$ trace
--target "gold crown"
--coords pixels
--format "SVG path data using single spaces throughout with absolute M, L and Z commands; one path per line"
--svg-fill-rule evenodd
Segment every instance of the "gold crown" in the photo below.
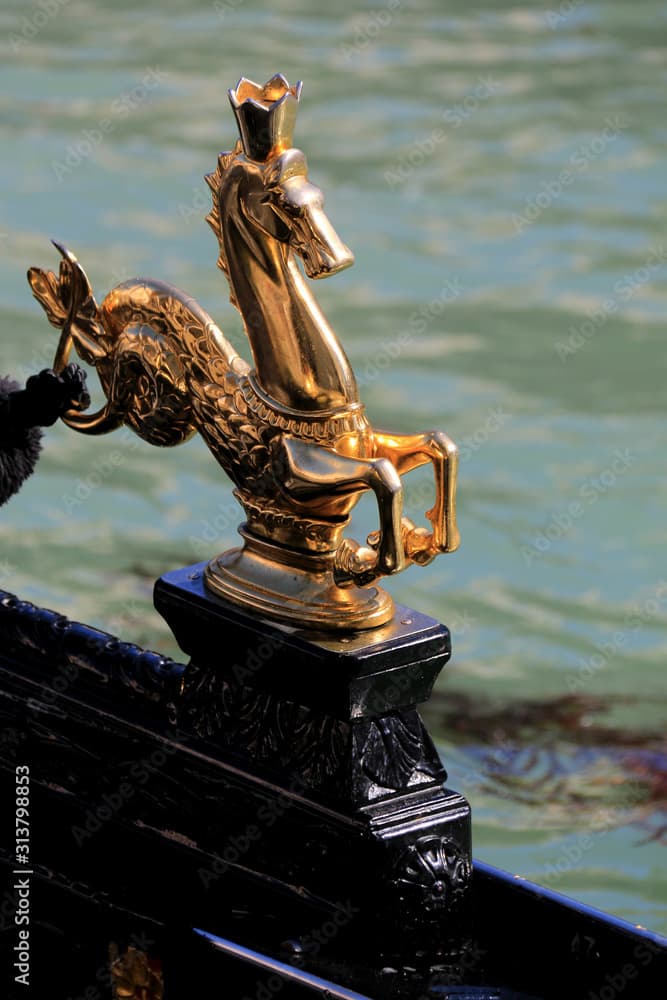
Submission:
M 245 154 L 252 160 L 265 161 L 286 149 L 290 148 L 302 86 L 301 80 L 291 87 L 282 74 L 276 74 L 263 86 L 242 77 L 235 88 L 228 91 L 230 100 L 237 122 Z

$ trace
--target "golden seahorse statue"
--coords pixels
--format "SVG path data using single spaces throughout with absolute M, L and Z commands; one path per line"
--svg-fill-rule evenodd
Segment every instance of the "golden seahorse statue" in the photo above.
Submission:
M 341 241 L 324 212 L 322 192 L 309 181 L 305 155 L 291 144 L 301 89 L 278 74 L 262 86 L 242 78 L 229 95 L 241 136 L 233 151 L 219 155 L 216 171 L 206 176 L 214 203 L 207 220 L 220 242 L 218 263 L 230 284 L 230 300 L 240 311 L 253 356 L 253 368 L 236 352 L 210 316 L 189 295 L 162 281 L 136 278 L 116 286 L 98 306 L 85 273 L 72 253 L 56 243 L 62 257 L 59 276 L 31 267 L 27 279 L 52 324 L 62 330 L 54 366 L 59 372 L 67 363 L 72 349 L 97 371 L 107 401 L 98 413 L 71 410 L 62 418 L 73 429 L 90 434 L 105 433 L 125 424 L 154 445 L 176 445 L 198 431 L 232 482 L 246 516 L 242 546 L 217 556 L 206 568 L 206 583 L 217 595 L 283 621 L 331 629 L 363 629 L 386 623 L 394 613 L 391 597 L 373 582 L 412 563 L 424 564 L 459 545 L 455 514 L 457 448 L 442 431 L 405 435 L 376 430 L 368 422 L 349 360 L 309 289 L 296 258 L 301 257 L 308 278 L 328 277 L 353 263 L 353 254 Z M 435 502 L 426 515 L 432 528 L 417 528 L 403 513 L 402 473 L 431 461 L 435 474 Z M 379 528 L 363 545 L 342 536 L 354 506 L 364 491 L 373 490 L 379 508 Z

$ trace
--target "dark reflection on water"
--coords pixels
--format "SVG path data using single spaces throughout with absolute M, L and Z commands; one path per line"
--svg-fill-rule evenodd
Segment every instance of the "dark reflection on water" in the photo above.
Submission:
M 476 772 L 471 787 L 461 791 L 487 793 L 533 808 L 557 802 L 558 810 L 552 822 L 576 811 L 593 827 L 618 827 L 630 824 L 641 832 L 640 842 L 655 841 L 667 844 L 667 745 L 663 728 L 640 729 L 610 723 L 599 717 L 610 714 L 616 703 L 628 704 L 628 697 L 568 695 L 542 700 L 527 700 L 504 703 L 495 698 L 470 697 L 467 693 L 437 691 L 423 713 L 426 719 L 449 736 L 451 743 L 460 747 Z M 447 748 L 443 748 L 443 758 L 447 760 Z

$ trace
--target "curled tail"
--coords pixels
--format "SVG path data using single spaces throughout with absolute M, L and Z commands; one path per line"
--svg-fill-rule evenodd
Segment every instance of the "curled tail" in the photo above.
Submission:
M 84 433 L 95 434 L 109 432 L 125 423 L 150 444 L 175 445 L 187 440 L 196 430 L 192 400 L 199 385 L 223 383 L 226 373 L 247 371 L 248 367 L 210 317 L 193 298 L 168 283 L 147 279 L 133 279 L 114 288 L 98 307 L 87 276 L 74 255 L 55 242 L 62 256 L 59 275 L 33 267 L 27 274 L 34 295 L 42 305 L 51 324 L 62 330 L 54 364 L 57 372 L 67 364 L 72 347 L 83 361 L 96 367 L 107 401 L 98 412 L 90 414 L 71 410 L 62 418 L 69 426 Z

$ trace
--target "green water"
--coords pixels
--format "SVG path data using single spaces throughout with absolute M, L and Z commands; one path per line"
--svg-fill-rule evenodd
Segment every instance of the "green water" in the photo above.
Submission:
M 49 8 L 5 0 L 0 11 L 1 87 L 0 323 L 3 369 L 21 377 L 50 363 L 56 339 L 24 280 L 28 265 L 55 266 L 52 235 L 78 253 L 100 300 L 111 285 L 141 272 L 189 289 L 244 351 L 241 326 L 215 264 L 216 242 L 202 219 L 208 207 L 202 176 L 236 137 L 225 91 L 242 74 L 261 81 L 278 70 L 305 83 L 297 132 L 336 229 L 357 254 L 355 268 L 317 286 L 318 297 L 359 373 L 372 421 L 406 430 L 442 427 L 461 445 L 461 551 L 391 581 L 394 597 L 451 624 L 456 653 L 428 710 L 453 782 L 473 800 L 476 855 L 658 930 L 667 931 L 667 879 L 660 833 L 665 824 L 664 664 L 667 623 L 665 420 L 667 261 L 664 93 L 667 63 L 667 11 L 662 3 L 589 0 L 558 5 L 444 2 L 335 3 L 163 2 L 138 11 L 134 4 L 55 0 Z M 229 486 L 199 439 L 173 451 L 153 449 L 128 435 L 86 440 L 59 426 L 49 431 L 38 473 L 0 514 L 0 586 L 116 633 L 179 655 L 151 604 L 152 580 L 161 572 L 214 554 L 234 542 L 238 515 Z M 356 538 L 375 525 L 372 504 L 363 504 L 356 522 Z M 497 767 L 489 760 L 488 733 L 501 743 Z M 413 492 L 422 514 L 424 478 L 415 473 Z M 490 722 L 474 727 L 469 716 L 481 704 Z

